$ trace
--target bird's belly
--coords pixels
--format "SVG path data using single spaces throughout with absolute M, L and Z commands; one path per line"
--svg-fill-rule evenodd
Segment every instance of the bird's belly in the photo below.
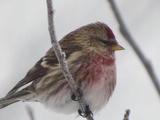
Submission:
M 85 74 L 84 73 L 85 79 L 84 82 L 81 82 L 81 88 L 83 91 L 84 98 L 86 102 L 89 106 L 92 111 L 92 112 L 96 112 L 103 108 L 104 106 L 107 102 L 114 89 L 116 80 L 116 75 L 115 66 L 114 64 L 110 66 L 101 66 L 101 68 L 96 67 L 98 68 L 93 69 L 88 72 L 86 70 L 86 72 L 88 75 L 90 71 L 91 72 L 94 74 L 92 76 L 88 77 L 87 78 Z M 80 107 L 79 106 L 78 102 L 72 100 L 71 97 L 72 94 L 70 89 L 67 83 L 67 87 L 63 87 L 58 93 L 52 96 L 48 97 L 48 94 L 45 93 L 41 95 L 39 99 L 41 100 L 41 102 L 45 104 L 47 108 L 53 109 L 56 112 L 69 114 L 70 113 L 77 112 Z M 80 77 L 80 78 L 84 78 L 84 77 Z M 78 79 L 77 77 L 76 80 Z
M 91 110 L 95 111 L 96 112 L 98 111 L 105 106 L 109 99 L 109 98 L 111 95 L 114 89 L 116 82 L 116 76 L 115 65 L 111 65 L 113 66 L 102 66 L 102 70 L 101 75 L 100 73 L 97 77 L 96 75 L 97 79 L 97 80 L 92 81 L 92 83 L 85 89 L 84 90 L 84 97 L 89 106 L 90 106 Z

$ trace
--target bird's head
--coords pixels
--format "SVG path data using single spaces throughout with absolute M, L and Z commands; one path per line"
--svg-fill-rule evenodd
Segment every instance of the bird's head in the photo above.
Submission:
M 114 51 L 121 50 L 125 49 L 124 48 L 120 46 L 116 40 L 115 36 L 111 29 L 105 24 L 100 22 L 98 22 L 96 23 L 88 24 L 88 25 L 81 27 L 65 36 L 63 40 L 66 44 L 71 45 L 73 46 L 69 46 L 76 49 L 83 49 L 87 51 L 85 52 L 89 51 L 87 52 L 93 51 L 97 53 L 102 54 L 104 55 L 109 53 L 114 54 Z

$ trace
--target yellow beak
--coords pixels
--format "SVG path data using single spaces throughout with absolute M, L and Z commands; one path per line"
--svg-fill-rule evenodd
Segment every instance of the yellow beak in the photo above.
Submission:
M 117 44 L 112 46 L 112 50 L 116 51 L 119 50 L 123 50 L 125 49 L 121 46 Z

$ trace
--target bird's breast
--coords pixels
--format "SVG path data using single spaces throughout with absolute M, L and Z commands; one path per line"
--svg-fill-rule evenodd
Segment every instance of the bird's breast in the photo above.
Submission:
M 83 63 L 79 69 L 75 78 L 78 82 L 82 89 L 84 94 L 84 97 L 86 101 L 89 105 L 93 111 L 97 111 L 101 109 L 107 102 L 114 89 L 116 81 L 116 73 L 115 60 L 113 59 L 109 59 L 97 54 L 91 57 L 93 58 Z

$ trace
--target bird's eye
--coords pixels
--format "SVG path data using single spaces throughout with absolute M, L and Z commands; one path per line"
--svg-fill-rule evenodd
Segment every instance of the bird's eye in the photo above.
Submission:
M 106 45 L 111 46 L 115 44 L 116 43 L 112 41 L 102 40 L 102 39 L 99 41 Z

